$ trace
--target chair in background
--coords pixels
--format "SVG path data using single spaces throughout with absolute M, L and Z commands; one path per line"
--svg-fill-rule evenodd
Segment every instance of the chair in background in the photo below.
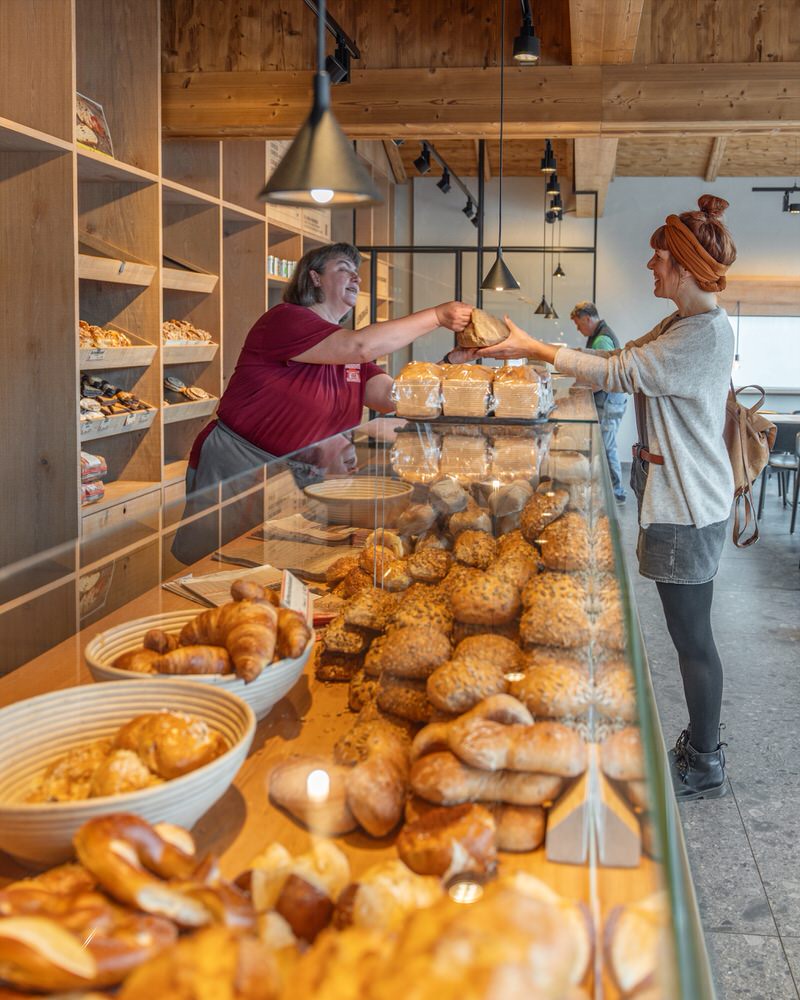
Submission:
M 788 495 L 792 484 L 796 487 L 800 462 L 796 449 L 797 423 L 778 423 L 775 444 L 771 452 L 769 461 L 762 472 L 757 517 L 761 517 L 763 510 L 765 498 L 766 483 L 773 470 L 777 473 L 779 495 L 782 499 L 783 507 L 787 506 Z
M 794 533 L 797 514 L 798 502 L 798 496 L 800 484 L 800 431 L 795 436 L 795 460 L 794 485 L 791 504 L 792 508 L 790 527 L 790 534 Z

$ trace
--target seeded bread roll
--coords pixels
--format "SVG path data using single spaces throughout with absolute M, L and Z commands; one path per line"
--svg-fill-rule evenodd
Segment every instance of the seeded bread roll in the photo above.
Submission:
M 451 651 L 450 643 L 446 635 L 434 628 L 422 626 L 415 626 L 395 629 L 385 636 L 381 644 L 379 660 L 381 676 L 388 674 L 398 677 L 416 679 L 425 679 L 439 666 L 449 659 Z
M 430 722 L 435 713 L 426 693 L 425 681 L 402 679 L 387 675 L 381 675 L 377 697 L 377 706 L 383 710 L 413 722 L 424 723 Z
M 516 618 L 520 608 L 520 593 L 514 585 L 496 576 L 476 570 L 449 591 L 454 615 L 459 621 L 471 624 L 492 626 L 508 624 Z
M 525 506 L 520 517 L 520 528 L 524 539 L 530 543 L 535 543 L 544 528 L 563 514 L 569 498 L 568 492 L 563 489 L 555 489 L 546 493 L 534 493 Z
M 326 682 L 349 682 L 354 675 L 362 666 L 362 657 L 358 655 L 348 655 L 330 651 L 324 648 L 322 644 L 318 644 L 315 649 L 314 670 L 318 680 Z
M 363 590 L 353 598 L 344 610 L 344 620 L 347 625 L 380 632 L 385 629 L 389 616 L 396 606 L 398 599 L 393 595 L 381 589 L 370 587 Z
M 460 533 L 454 542 L 453 551 L 454 558 L 461 563 L 481 569 L 486 569 L 495 557 L 496 553 L 496 543 L 492 535 L 484 531 L 476 530 L 467 530 Z
M 474 569 L 458 562 L 454 562 L 446 576 L 439 586 L 441 593 L 448 596 L 452 593 L 453 588 L 471 577 Z
M 444 478 L 430 487 L 429 494 L 430 504 L 437 513 L 449 515 L 465 509 L 468 504 L 468 494 L 454 479 Z
M 477 659 L 498 668 L 503 674 L 519 671 L 522 667 L 524 655 L 517 644 L 504 636 L 488 633 L 484 633 L 465 638 L 458 644 L 452 655 L 454 661 L 465 659 Z
M 455 540 L 461 533 L 470 530 L 484 532 L 492 535 L 492 523 L 489 514 L 472 501 L 465 510 L 454 514 L 448 520 L 448 530 Z
M 407 565 L 410 575 L 417 581 L 428 583 L 437 583 L 445 577 L 452 563 L 452 557 L 449 552 L 436 548 L 426 548 L 409 557 Z
M 565 666 L 589 676 L 589 649 L 585 648 L 580 650 L 563 648 L 551 646 L 534 646 L 522 652 L 521 665 L 520 669 L 524 672 L 532 671 L 540 667 L 556 667 Z
M 506 638 L 519 645 L 519 622 L 517 618 L 508 623 L 500 625 L 496 624 L 489 626 L 477 624 L 471 624 L 455 621 L 451 635 L 452 644 L 457 645 L 465 639 L 491 631 L 491 633 Z
M 396 560 L 385 567 L 379 582 L 381 587 L 385 590 L 391 593 L 398 593 L 406 590 L 413 583 L 413 579 L 408 570 L 408 560 L 405 558 Z
M 579 571 L 588 569 L 590 558 L 589 534 L 586 520 L 576 512 L 567 512 L 547 526 L 542 530 L 537 541 L 541 552 L 541 560 L 548 569 L 563 571 Z
M 592 538 L 595 567 L 599 573 L 614 573 L 615 562 L 608 517 L 602 516 L 597 521 Z
M 415 551 L 420 552 L 428 548 L 439 549 L 450 551 L 452 548 L 452 540 L 442 533 L 437 528 L 433 528 L 420 535 L 417 539 Z
M 342 556 L 331 563 L 326 570 L 326 581 L 330 584 L 335 584 L 342 580 L 353 570 L 359 567 L 360 552 L 355 551 Z
M 600 760 L 602 769 L 607 776 L 615 780 L 637 782 L 643 781 L 645 777 L 644 756 L 639 727 L 629 726 L 609 736 L 600 746 Z
M 373 574 L 377 573 L 379 579 L 382 575 L 383 571 L 397 558 L 391 548 L 378 544 L 366 545 L 362 550 L 360 555 L 359 564 L 360 568 L 372 578 Z
M 585 609 L 576 603 L 566 602 L 548 596 L 544 596 L 527 608 L 520 620 L 520 635 L 523 646 L 544 645 L 560 646 L 571 648 L 585 646 L 591 638 L 591 624 Z
M 382 648 L 387 636 L 384 635 L 374 638 L 367 651 L 364 658 L 364 668 L 367 675 L 373 677 L 378 677 L 382 669 Z
M 522 702 L 536 718 L 556 718 L 582 716 L 588 711 L 592 698 L 592 690 L 589 679 L 584 673 L 566 666 L 542 666 L 528 672 L 522 679 L 511 682 L 509 693 Z
M 440 595 L 433 594 L 429 597 L 417 596 L 409 598 L 404 598 L 393 612 L 390 618 L 386 631 L 392 631 L 398 628 L 412 627 L 425 627 L 430 626 L 445 635 L 449 636 L 453 628 L 453 613 Z
M 331 621 L 322 634 L 322 639 L 325 649 L 330 652 L 354 655 L 362 652 L 366 647 L 367 641 L 365 632 L 361 629 L 352 627 L 346 624 L 344 616 L 341 615 Z
M 359 712 L 368 704 L 375 701 L 377 697 L 379 683 L 376 677 L 368 676 L 363 667 L 354 672 L 351 678 L 348 691 L 348 706 L 352 712 Z
M 348 572 L 344 578 L 339 582 L 333 592 L 335 596 L 340 597 L 346 600 L 354 596 L 362 590 L 372 586 L 373 580 L 372 575 L 365 572 L 358 566 Z
M 512 552 L 522 552 L 529 556 L 538 560 L 538 550 L 532 545 L 524 539 L 521 530 L 515 529 L 500 535 L 497 539 L 497 554 L 498 558 L 502 558 Z
M 523 550 L 518 549 L 509 551 L 505 556 L 498 557 L 489 566 L 487 572 L 511 584 L 521 591 L 538 571 L 538 562 L 535 556 L 528 556 Z
M 431 673 L 427 681 L 428 698 L 433 705 L 445 712 L 460 713 L 468 710 L 485 698 L 491 695 L 505 692 L 509 687 L 503 671 L 498 665 L 478 657 L 462 657 L 444 663 Z
M 534 492 L 530 483 L 525 477 L 502 486 L 491 494 L 488 501 L 490 509 L 495 516 L 501 516 L 522 511 Z
M 529 580 L 522 592 L 522 605 L 527 608 L 543 600 L 548 600 L 576 606 L 583 610 L 588 606 L 589 592 L 586 584 L 581 577 L 566 574 L 555 571 L 546 571 L 538 574 Z
M 399 755 L 407 760 L 411 744 L 411 735 L 406 727 L 396 725 L 385 719 L 378 719 L 368 721 L 356 719 L 352 727 L 334 744 L 333 759 L 338 764 L 352 766 L 366 759 L 373 754 L 394 756 Z
M 594 701 L 600 715 L 610 719 L 621 719 L 627 722 L 634 722 L 637 716 L 635 684 L 633 673 L 626 667 L 618 669 L 605 670 L 597 679 L 594 694 Z
M 608 649 L 619 651 L 625 650 L 626 642 L 622 608 L 621 603 L 617 602 L 604 608 L 595 623 L 595 639 L 598 644 Z

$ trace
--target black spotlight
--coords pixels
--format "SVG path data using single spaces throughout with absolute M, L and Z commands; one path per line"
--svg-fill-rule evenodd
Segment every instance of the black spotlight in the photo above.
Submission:
M 401 146 L 405 143 L 405 139 L 401 138 L 396 138 L 391 141 L 398 147 Z
M 519 34 L 515 39 L 513 45 L 513 60 L 521 65 L 534 65 L 539 62 L 540 54 L 540 43 L 535 34 L 532 22 L 532 13 L 528 0 L 523 0 L 523 21 Z
M 445 168 L 441 178 L 436 185 L 444 194 L 448 193 L 451 188 L 450 176 L 449 171 Z
M 548 224 L 553 224 L 559 220 L 559 213 L 551 209 L 545 213 L 545 222 Z
M 560 186 L 557 174 L 558 173 L 554 172 L 548 175 L 548 179 L 546 184 L 545 193 L 550 196 L 560 195 Z
M 784 192 L 783 201 L 783 212 L 791 214 L 800 214 L 800 203 L 790 203 L 790 194 L 794 192 L 797 188 L 792 189 L 789 189 Z
M 414 165 L 418 172 L 423 175 L 429 172 L 431 168 L 430 159 L 430 151 L 427 144 L 423 143 L 421 154 L 414 161 Z
M 325 67 L 332 84 L 336 84 L 344 82 L 349 82 L 350 62 L 350 54 L 346 45 L 341 41 L 337 40 L 337 45 L 333 55 L 328 55 L 325 63 Z
M 474 221 L 474 218 L 477 214 L 477 208 L 469 197 L 465 206 L 462 211 L 467 217 L 470 221 Z
M 560 194 L 556 194 L 551 200 L 550 205 L 550 210 L 558 216 L 562 213 L 563 207 L 561 198 Z
M 551 174 L 556 172 L 556 159 L 552 147 L 551 141 L 548 139 L 545 144 L 545 151 L 540 163 L 540 172 L 547 174 Z

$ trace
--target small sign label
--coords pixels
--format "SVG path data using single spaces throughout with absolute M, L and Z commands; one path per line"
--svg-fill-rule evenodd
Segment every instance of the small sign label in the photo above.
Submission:
M 125 417 L 123 426 L 128 426 L 136 422 L 137 416 L 137 412 L 129 412 Z
M 105 357 L 105 349 L 101 348 L 92 348 L 89 353 L 89 361 L 102 361 Z
M 310 625 L 312 621 L 312 598 L 307 586 L 303 583 L 288 570 L 284 570 L 282 575 L 281 590 L 281 604 L 288 609 L 296 611 L 303 615 Z
M 361 382 L 361 368 L 360 364 L 347 364 L 344 366 L 345 370 L 345 378 L 346 382 L 359 383 Z

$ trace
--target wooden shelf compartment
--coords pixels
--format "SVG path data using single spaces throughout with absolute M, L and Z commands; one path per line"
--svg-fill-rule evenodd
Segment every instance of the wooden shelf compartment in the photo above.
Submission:
M 78 258 L 78 275 L 80 279 L 132 285 L 147 287 L 152 283 L 156 270 L 153 266 L 121 259 L 116 259 L 79 253 Z
M 82 182 L 103 183 L 126 182 L 142 185 L 157 184 L 159 179 L 158 175 L 134 166 L 102 153 L 80 146 L 76 146 L 77 154 L 77 166 L 78 180 Z
M 163 411 L 164 424 L 170 424 L 209 416 L 214 412 L 219 401 L 215 396 L 209 399 L 189 401 L 182 403 L 176 403 L 164 406 Z
M 184 459 L 165 463 L 163 467 L 163 472 L 162 481 L 165 486 L 184 481 L 189 461 Z
M 134 343 L 129 347 L 111 347 L 79 348 L 79 366 L 81 371 L 115 369 L 133 367 L 146 367 L 151 363 L 157 350 L 156 345 L 149 344 L 128 331 L 123 331 Z
M 262 224 L 266 222 L 264 215 L 252 210 L 243 207 L 227 201 L 222 201 L 223 216 L 226 221 L 257 224 L 258 223 Z
M 171 290 L 203 294 L 207 294 L 213 291 L 217 284 L 219 279 L 218 275 L 194 269 L 172 267 L 165 264 L 162 268 L 162 286 L 164 290 Z
M 181 342 L 169 341 L 162 344 L 162 359 L 164 365 L 207 362 L 213 360 L 219 349 L 219 344 L 204 342 Z
M 221 142 L 222 162 L 222 196 L 224 205 L 248 212 L 264 221 L 266 205 L 257 198 L 264 185 L 267 170 L 266 143 L 262 140 L 232 139 Z
M 81 506 L 81 515 L 82 519 L 89 515 L 121 503 L 133 500 L 157 490 L 160 488 L 160 482 L 147 482 L 119 480 L 104 484 L 104 495 L 101 500 Z
M 85 442 L 145 430 L 153 424 L 158 409 L 153 408 L 149 410 L 135 411 L 124 414 L 119 414 L 104 418 L 102 421 L 89 421 L 81 423 L 79 436 L 81 444 Z
M 168 193 L 167 188 L 179 196 L 171 203 L 178 204 L 191 202 L 181 202 L 180 195 L 195 196 L 196 200 L 218 200 L 220 196 L 220 143 L 201 140 L 179 139 L 164 139 L 162 143 L 162 173 L 166 199 L 172 198 L 172 194 Z
M 71 142 L 19 124 L 8 119 L 0 117 L 0 152 L 26 152 L 47 153 L 70 152 L 73 148 Z
M 267 281 L 272 283 L 283 284 L 290 284 L 291 278 L 275 275 L 267 274 Z
M 218 197 L 163 177 L 162 182 L 162 196 L 164 204 L 175 205 L 220 205 Z

